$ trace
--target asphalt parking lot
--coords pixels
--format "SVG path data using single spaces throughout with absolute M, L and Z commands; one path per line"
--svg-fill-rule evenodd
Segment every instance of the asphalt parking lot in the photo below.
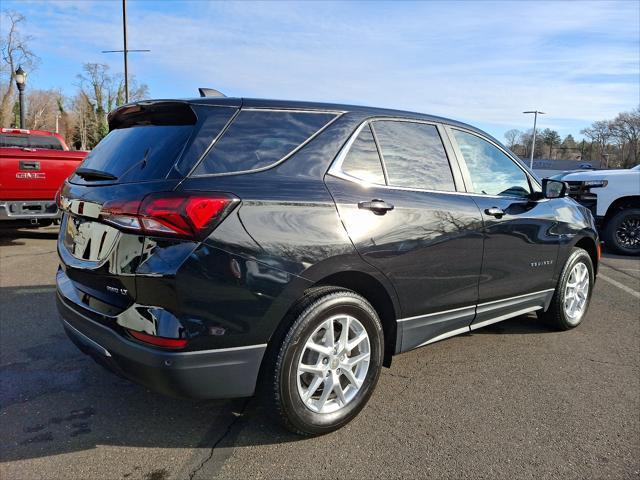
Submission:
M 225 401 L 196 401 L 166 398 L 108 373 L 68 342 L 57 319 L 53 284 L 57 261 L 55 246 L 56 231 L 52 228 L 34 231 L 0 231 L 0 479 L 90 479 L 321 478 L 640 478 L 640 258 L 605 256 L 588 316 L 580 327 L 570 332 L 553 332 L 531 316 L 524 316 L 398 356 L 390 369 L 385 369 L 373 398 L 360 416 L 343 430 L 318 438 L 301 439 L 278 428 L 256 399 Z

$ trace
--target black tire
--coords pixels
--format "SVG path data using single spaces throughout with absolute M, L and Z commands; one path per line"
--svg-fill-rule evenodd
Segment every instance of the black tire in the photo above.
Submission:
M 607 223 L 603 233 L 603 237 L 607 248 L 613 252 L 624 255 L 640 255 L 640 209 L 636 208 L 628 208 L 620 211 L 613 216 Z M 621 234 L 625 235 L 634 235 L 635 231 L 636 246 L 625 245 L 624 241 L 621 237 Z M 628 232 L 628 226 L 630 223 L 635 224 L 634 232 Z M 627 227 L 627 231 L 623 233 L 624 228 Z
M 546 312 L 538 311 L 538 317 L 553 327 L 559 330 L 568 330 L 577 327 L 582 321 L 588 310 L 594 284 L 594 271 L 592 259 L 586 251 L 580 248 L 574 247 L 562 270 L 561 274 L 549 307 Z M 576 318 L 570 318 L 564 308 L 567 282 L 568 282 L 572 271 L 579 262 L 583 264 L 587 267 L 589 281 L 585 304 L 582 313 Z
M 274 350 L 274 363 L 271 369 L 270 381 L 271 385 L 271 404 L 275 407 L 284 426 L 293 432 L 305 436 L 325 434 L 340 428 L 357 416 L 369 399 L 377 383 L 382 365 L 384 353 L 383 328 L 376 312 L 366 299 L 352 291 L 333 287 L 320 287 L 309 292 L 301 301 L 296 309 L 297 315 L 280 346 Z M 303 401 L 298 391 L 297 369 L 299 361 L 305 350 L 305 344 L 315 330 L 325 321 L 336 314 L 346 314 L 358 320 L 368 334 L 370 351 L 369 366 L 361 386 L 351 401 L 333 413 L 318 413 L 311 410 Z

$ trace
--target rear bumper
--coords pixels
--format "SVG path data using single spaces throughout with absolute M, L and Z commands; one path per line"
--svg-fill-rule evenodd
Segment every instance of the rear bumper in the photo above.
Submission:
M 44 219 L 53 220 L 61 218 L 61 213 L 54 200 L 31 200 L 27 201 L 17 200 L 0 200 L 0 221 L 16 221 L 38 219 Z
M 221 349 L 184 352 L 173 352 L 148 347 L 128 339 L 109 327 L 97 323 L 76 310 L 58 291 L 57 304 L 64 328 L 67 334 L 80 350 L 94 358 L 97 362 L 113 372 L 156 391 L 173 396 L 184 396 L 194 398 L 221 398 L 244 397 L 253 395 L 266 344 Z

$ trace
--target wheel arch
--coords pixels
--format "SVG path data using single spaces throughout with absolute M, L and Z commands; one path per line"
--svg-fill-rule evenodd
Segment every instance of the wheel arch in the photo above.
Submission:
M 584 249 L 588 253 L 591 258 L 594 270 L 597 275 L 600 253 L 600 249 L 595 240 L 589 237 L 582 237 L 575 242 L 573 246 Z
M 355 292 L 362 296 L 371 304 L 378 314 L 382 323 L 385 343 L 384 366 L 390 367 L 393 354 L 397 351 L 398 334 L 397 323 L 397 314 L 392 297 L 383 284 L 371 275 L 363 272 L 350 270 L 332 274 L 317 281 L 314 287 L 327 286 L 341 287 Z
M 640 208 L 640 195 L 631 195 L 629 196 L 620 197 L 610 204 L 605 215 L 602 224 L 603 229 L 609 220 L 616 214 L 620 211 L 629 208 Z

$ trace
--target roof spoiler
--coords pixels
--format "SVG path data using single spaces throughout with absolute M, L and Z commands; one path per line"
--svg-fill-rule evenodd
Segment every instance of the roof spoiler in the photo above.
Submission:
M 226 97 L 226 95 L 225 95 L 219 91 L 211 88 L 201 88 L 197 89 L 199 90 L 200 97 Z

